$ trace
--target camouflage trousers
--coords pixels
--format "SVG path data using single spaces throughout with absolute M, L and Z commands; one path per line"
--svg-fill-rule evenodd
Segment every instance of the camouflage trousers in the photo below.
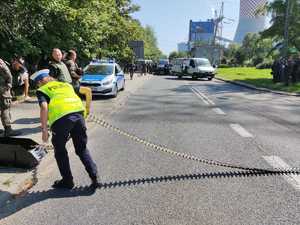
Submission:
M 0 97 L 0 112 L 1 120 L 3 127 L 6 127 L 11 126 L 11 118 L 10 111 L 11 99 Z

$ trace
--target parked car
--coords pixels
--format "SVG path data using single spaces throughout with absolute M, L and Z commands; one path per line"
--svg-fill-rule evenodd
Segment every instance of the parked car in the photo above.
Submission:
M 90 87 L 92 91 L 93 95 L 100 95 L 116 97 L 119 91 L 125 89 L 125 78 L 124 73 L 119 65 L 112 60 L 93 60 L 89 65 L 84 68 L 84 73 L 80 81 L 80 86 Z
M 154 74 L 161 75 L 159 74 L 165 75 L 169 75 L 170 73 L 170 64 L 168 59 L 160 59 L 156 65 L 154 69 Z
M 212 80 L 215 76 L 216 70 L 211 64 L 209 60 L 205 58 L 181 58 L 179 59 L 174 59 L 172 62 L 173 67 L 172 65 L 171 73 L 178 76 L 178 78 L 182 78 L 184 76 L 189 76 L 193 78 L 193 79 L 202 78 L 208 78 L 208 80 Z

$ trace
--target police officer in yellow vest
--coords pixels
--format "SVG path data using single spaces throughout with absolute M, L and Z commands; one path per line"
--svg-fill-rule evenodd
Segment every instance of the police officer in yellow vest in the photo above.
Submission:
M 91 179 L 93 188 L 97 188 L 99 183 L 98 181 L 97 168 L 87 148 L 87 138 L 86 127 L 83 115 L 85 110 L 81 100 L 74 91 L 73 87 L 69 83 L 61 82 L 55 80 L 49 76 L 49 70 L 48 69 L 37 72 L 30 77 L 35 81 L 39 88 L 37 91 L 37 95 L 40 106 L 40 116 L 42 128 L 42 138 L 44 142 L 47 142 L 49 137 L 47 125 L 48 122 L 52 132 L 52 142 L 55 150 L 55 156 L 62 179 L 55 181 L 52 187 L 57 188 L 63 188 L 72 189 L 74 186 L 73 177 L 71 172 L 67 150 L 65 146 L 68 140 L 69 136 L 72 138 L 76 154 L 78 155 Z

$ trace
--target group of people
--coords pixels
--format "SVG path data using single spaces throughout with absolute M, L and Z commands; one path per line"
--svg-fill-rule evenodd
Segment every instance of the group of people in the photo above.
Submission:
M 90 88 L 80 88 L 79 81 L 82 71 L 76 63 L 77 53 L 73 50 L 68 51 L 65 61 L 63 61 L 63 55 L 60 49 L 54 48 L 51 55 L 51 60 L 47 66 L 31 75 L 31 80 L 37 85 L 38 89 L 36 93 L 40 108 L 40 116 L 42 136 L 43 142 L 48 142 L 49 136 L 49 127 L 52 133 L 52 142 L 54 149 L 54 154 L 62 179 L 55 181 L 52 188 L 61 188 L 72 189 L 74 186 L 73 178 L 70 167 L 69 159 L 66 147 L 66 144 L 71 137 L 76 153 L 79 157 L 85 168 L 91 180 L 91 188 L 97 188 L 99 184 L 99 180 L 98 176 L 97 167 L 91 156 L 87 147 L 87 130 L 84 117 L 90 112 L 90 106 L 92 95 Z M 20 132 L 12 130 L 11 126 L 10 107 L 12 99 L 11 90 L 13 82 L 13 77 L 7 64 L 4 60 L 0 59 L 0 102 L 1 120 L 4 127 L 4 136 L 7 137 L 20 135 Z M 78 94 L 84 94 L 88 103 L 84 106 Z M 26 78 L 24 74 L 23 79 L 29 81 L 29 73 Z M 18 61 L 21 65 L 23 61 Z
M 295 83 L 300 81 L 300 54 L 297 59 L 291 56 L 287 59 L 283 57 L 276 60 L 274 62 L 272 66 L 273 81 L 274 83 L 281 82 L 285 83 L 287 85 L 290 83 Z
M 133 62 L 132 63 L 128 63 L 125 67 L 125 72 L 128 72 L 132 81 L 134 74 L 134 73 L 139 72 L 141 76 L 145 76 L 147 73 L 151 73 L 155 70 L 154 69 L 155 64 L 151 63 L 145 63 L 145 62 L 137 64 Z

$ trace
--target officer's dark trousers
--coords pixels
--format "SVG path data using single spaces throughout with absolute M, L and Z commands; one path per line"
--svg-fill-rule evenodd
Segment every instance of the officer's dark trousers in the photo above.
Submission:
M 58 166 L 60 172 L 63 179 L 69 180 L 73 178 L 70 167 L 69 159 L 68 154 L 66 147 L 66 142 L 68 141 L 68 137 L 71 136 L 74 146 L 76 153 L 79 157 L 89 175 L 91 179 L 96 178 L 97 174 L 97 169 L 96 165 L 93 161 L 89 152 L 87 148 L 87 139 L 86 128 L 84 119 L 82 115 L 78 113 L 74 113 L 66 116 L 58 120 L 53 124 L 51 128 L 52 132 L 52 142 L 55 150 L 55 156 Z

